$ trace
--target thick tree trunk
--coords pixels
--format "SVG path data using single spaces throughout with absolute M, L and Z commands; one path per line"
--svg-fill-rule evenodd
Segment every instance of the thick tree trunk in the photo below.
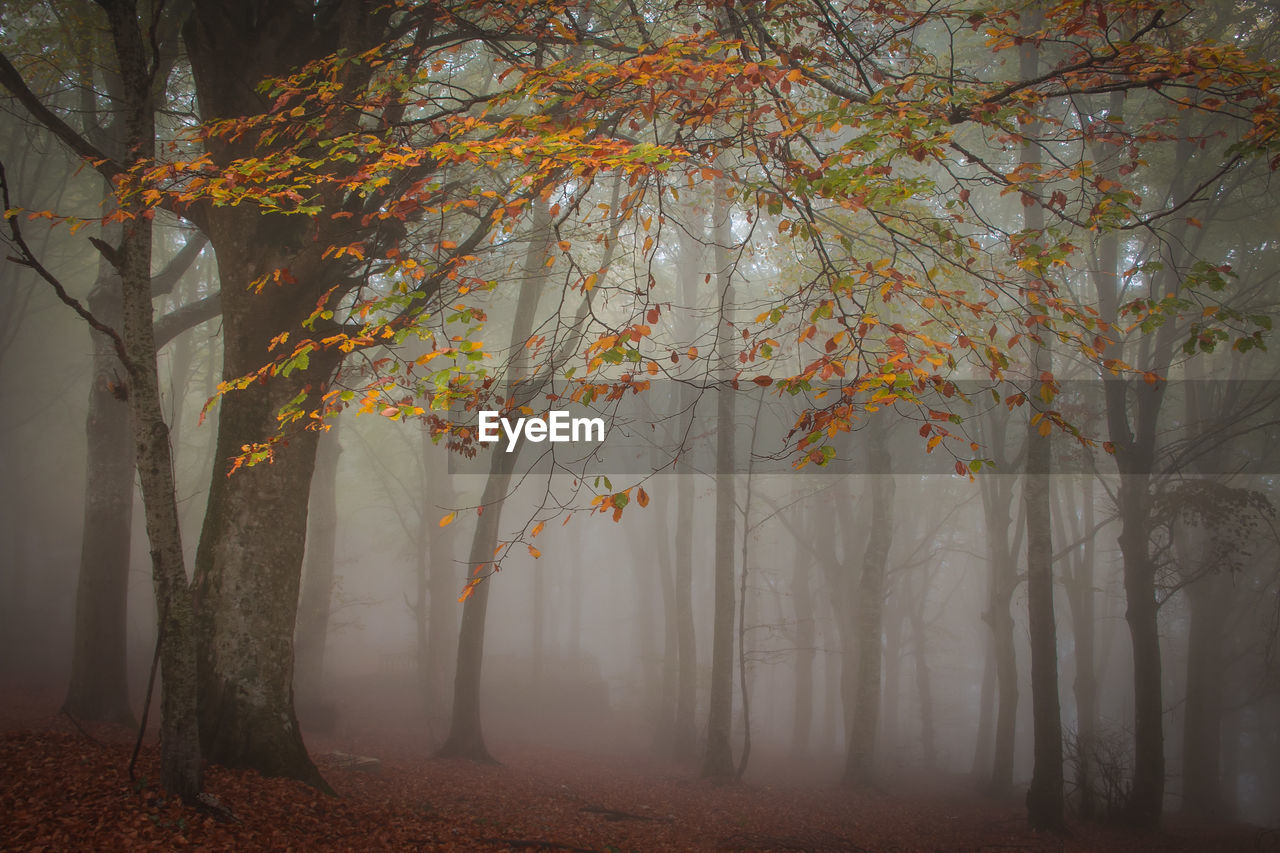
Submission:
M 308 370 L 271 378 L 225 396 L 220 403 L 214 472 L 196 562 L 200 637 L 201 737 L 211 761 L 299 779 L 328 790 L 305 752 L 292 704 L 293 638 L 305 538 L 308 499 L 318 436 L 309 430 L 293 437 L 272 462 L 226 475 L 228 461 L 246 446 L 277 433 L 276 411 L 306 391 L 300 404 L 312 410 L 342 354 L 314 351 Z M 237 378 L 258 369 L 269 359 L 269 343 L 283 331 L 302 336 L 301 323 L 331 288 L 350 288 L 360 273 L 321 256 L 330 242 L 351 240 L 350 226 L 327 219 L 265 214 L 247 204 L 201 207 L 198 212 L 217 254 L 223 307 L 223 379 Z M 287 74 L 310 60 L 343 48 L 355 53 L 378 42 L 389 13 L 346 0 L 315 7 L 246 0 L 195 0 L 183 33 L 202 116 L 206 119 L 234 119 L 266 111 L 271 104 L 256 86 L 265 77 Z M 207 146 L 216 165 L 260 154 L 254 133 L 230 138 L 211 136 Z M 250 284 L 285 268 L 293 281 L 257 291 Z M 346 85 L 360 86 L 371 71 L 354 62 L 344 69 Z M 335 205 L 345 200 L 331 197 L 321 201 Z
M 87 451 L 85 501 L 79 577 L 77 582 L 75 628 L 71 676 L 64 709 L 79 719 L 134 724 L 128 693 L 127 638 L 127 602 L 135 476 L 128 403 L 118 398 L 111 387 L 122 388 L 126 376 L 111 341 L 94 331 L 92 372 L 86 427 Z M 103 260 L 89 300 L 90 311 L 106 324 L 118 329 L 121 318 L 118 273 Z
M 892 539 L 896 485 L 892 473 L 868 477 L 871 496 L 871 526 L 867 539 L 858 591 L 859 605 L 857 620 L 857 676 L 854 717 L 848 742 L 844 778 L 847 783 L 870 783 L 875 776 L 875 747 L 879 725 L 882 661 L 882 621 L 884 601 L 884 585 Z M 872 414 L 866 427 L 865 454 L 868 469 L 886 465 L 889 454 L 885 423 Z
M 1222 790 L 1223 654 L 1231 579 L 1224 574 L 1212 572 L 1194 580 L 1186 589 L 1190 607 L 1190 623 L 1188 635 L 1187 688 L 1183 737 L 1182 803 L 1183 811 L 1205 818 L 1222 818 L 1225 812 Z
M 238 470 L 229 477 L 220 467 L 214 471 L 196 565 L 200 631 L 201 735 L 208 759 L 232 767 L 249 767 L 269 776 L 288 776 L 329 791 L 307 754 L 297 724 L 293 699 L 293 640 L 307 525 L 307 507 L 319 434 L 308 431 L 295 436 L 271 463 Z M 220 404 L 216 458 L 221 463 L 239 454 L 241 446 L 273 433 L 276 412 L 305 388 L 322 384 L 337 361 L 335 353 L 313 356 L 311 370 L 227 395 Z M 227 334 L 224 343 L 230 376 L 239 375 L 245 364 L 262 358 L 262 353 Z M 223 279 L 227 303 L 234 302 L 228 291 L 237 286 Z

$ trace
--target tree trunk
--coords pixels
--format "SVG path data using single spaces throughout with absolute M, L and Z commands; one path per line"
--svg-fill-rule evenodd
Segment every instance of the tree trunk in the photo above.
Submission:
M 320 393 L 342 357 L 338 352 L 315 350 L 308 369 L 274 377 L 224 396 L 220 404 L 214 470 L 196 561 L 200 642 L 201 737 L 211 761 L 295 778 L 329 790 L 306 753 L 297 725 L 292 699 L 293 639 L 306 530 L 307 505 L 318 435 L 304 430 L 276 453 L 275 461 L 226 475 L 227 461 L 241 453 L 241 448 L 276 434 L 278 409 L 298 398 L 306 409 L 318 408 Z M 308 332 L 300 326 L 327 293 L 349 290 L 363 273 L 322 255 L 329 243 L 351 240 L 350 226 L 322 217 L 311 218 L 265 213 L 251 204 L 205 205 L 196 210 L 217 253 L 223 309 L 223 379 L 237 378 L 259 369 L 268 358 L 270 341 L 286 330 L 297 340 Z M 313 7 L 242 0 L 229 6 L 225 0 L 195 0 L 183 34 L 203 119 L 232 119 L 259 114 L 271 105 L 256 86 L 264 77 L 287 75 L 308 61 L 344 48 L 354 54 L 378 42 L 390 13 L 347 1 Z M 210 136 L 207 147 L 215 165 L 223 166 L 238 158 L 261 156 L 254 133 L 233 137 Z M 345 66 L 343 84 L 360 87 L 372 73 L 366 64 Z M 255 290 L 250 284 L 283 269 L 290 272 L 292 283 Z M 325 196 L 321 203 L 337 206 L 345 199 Z
M 459 632 L 450 731 L 438 754 L 442 757 L 463 758 L 484 762 L 493 762 L 483 739 L 480 696 L 486 618 L 490 581 L 483 580 L 473 587 L 464 604 Z M 551 219 L 547 202 L 538 201 L 534 210 L 529 243 L 523 263 L 520 291 L 516 302 L 509 349 L 514 353 L 508 377 L 513 395 L 524 372 L 524 344 L 530 337 L 541 292 L 546 282 L 546 263 L 552 243 Z M 511 483 L 511 474 L 520 455 L 522 444 L 509 451 L 496 443 L 490 451 L 490 469 L 485 484 L 467 566 L 468 576 L 492 564 L 498 539 L 501 514 Z
M 813 713 L 814 669 L 816 637 L 811 586 L 812 562 L 808 556 L 800 554 L 797 550 L 791 590 L 796 630 L 795 688 L 791 751 L 794 758 L 803 758 L 808 754 Z
M 340 421 L 334 421 L 330 429 L 320 437 L 315 473 L 312 483 L 304 570 L 296 636 L 295 689 L 300 707 L 316 706 L 322 698 L 324 660 L 335 572 L 336 535 L 338 523 L 336 479 L 341 448 L 339 435 Z
M 129 394 L 136 464 L 142 491 L 146 528 L 151 551 L 162 667 L 161 782 L 165 789 L 189 802 L 202 790 L 202 767 L 197 724 L 195 639 L 192 597 L 185 568 L 168 429 L 163 417 L 156 359 L 151 281 L 152 219 L 132 199 L 121 205 L 125 214 L 118 254 L 122 293 L 123 355 L 128 359 Z M 153 64 L 138 19 L 138 10 L 130 0 L 102 3 L 108 17 L 124 91 L 124 131 L 130 158 L 145 161 L 155 154 L 155 134 L 151 71 Z
M 730 210 L 721 181 L 714 181 L 713 236 L 717 286 L 720 292 L 716 354 L 719 367 L 715 488 L 714 564 L 714 599 L 711 688 L 707 729 L 707 744 L 702 776 L 718 779 L 729 779 L 736 776 L 731 739 L 732 724 L 735 600 L 735 577 L 734 554 L 736 518 L 734 433 L 735 429 L 735 390 L 729 387 L 735 344 L 730 325 L 733 316 L 734 296 L 729 248 L 731 239 Z
M 487 579 L 474 586 L 464 604 L 459 633 L 450 729 L 447 737 L 437 755 L 446 758 L 462 758 L 485 763 L 494 763 L 483 738 L 480 695 L 488 596 L 492 582 Z M 501 511 L 510 483 L 510 474 L 519 455 L 518 449 L 508 452 L 495 446 L 481 501 L 482 512 L 478 518 L 469 554 L 468 571 L 473 572 L 492 563 L 499 532 Z
M 1078 528 L 1073 522 L 1071 529 L 1072 536 L 1083 541 L 1081 546 L 1070 553 L 1068 576 L 1064 584 L 1070 609 L 1075 655 L 1074 693 L 1076 705 L 1076 788 L 1077 812 L 1081 818 L 1091 819 L 1097 810 L 1093 762 L 1097 738 L 1097 676 L 1095 662 L 1095 631 L 1096 611 L 1094 586 L 1094 482 L 1089 478 L 1081 481 L 1081 523 Z M 1069 509 L 1062 514 L 1074 519 L 1075 513 Z
M 83 533 L 77 589 L 71 677 L 64 709 L 79 719 L 134 724 L 128 693 L 127 636 L 127 609 L 135 472 L 128 404 L 111 391 L 125 382 L 124 370 L 108 337 L 93 331 L 93 360 L 86 427 L 87 453 Z M 113 328 L 120 328 L 121 314 L 118 272 L 104 260 L 100 261 L 98 277 L 89 298 L 89 308 L 97 318 Z
M 909 600 L 904 604 L 908 610 L 911 633 L 917 695 L 920 706 L 922 756 L 925 768 L 935 768 L 937 760 L 931 677 L 927 659 L 928 640 L 927 636 L 926 611 L 929 586 L 926 582 L 917 594 L 919 601 Z
M 690 758 L 694 756 L 697 743 L 696 727 L 697 683 L 698 661 L 692 590 L 692 545 L 695 508 L 694 476 L 691 472 L 677 475 L 676 528 L 674 540 L 676 619 L 679 655 L 675 720 L 673 738 L 674 755 L 678 758 Z
M 872 510 L 870 531 L 867 539 L 858 591 L 859 603 L 857 622 L 857 675 L 854 717 L 848 743 L 844 778 L 847 783 L 870 783 L 875 775 L 875 750 L 879 719 L 882 661 L 882 620 L 884 601 L 884 586 L 892 540 L 893 512 L 896 483 L 892 474 L 869 475 Z M 886 426 L 881 418 L 871 415 L 866 428 L 865 457 L 868 469 L 883 466 L 890 470 Z
M 298 728 L 293 701 L 293 639 L 307 526 L 307 503 L 314 467 L 318 433 L 307 431 L 295 436 L 271 463 L 241 469 L 228 477 L 219 466 L 214 473 L 196 564 L 200 630 L 201 736 L 209 760 L 229 766 L 253 768 L 269 776 L 286 776 L 329 790 L 308 756 Z M 241 446 L 273 433 L 276 412 L 306 388 L 322 385 L 339 357 L 328 353 L 312 357 L 311 369 L 225 396 L 220 405 L 216 460 L 222 462 L 239 454 Z M 237 321 L 227 321 L 224 343 L 228 376 L 239 376 L 264 355 L 245 337 L 233 338 L 229 331 Z M 227 253 L 220 249 L 225 313 L 254 310 L 232 295 L 235 265 L 223 260 Z M 319 403 L 313 390 L 311 404 Z
M 658 709 L 655 749 L 662 755 L 675 756 L 675 722 L 678 699 L 679 657 L 679 634 L 674 573 L 674 560 L 670 543 L 672 539 L 670 516 L 674 501 L 666 497 L 659 510 L 656 521 L 659 553 L 657 564 L 659 573 L 663 620 L 663 644 L 661 666 L 661 693 Z M 676 480 L 667 478 L 667 484 L 676 485 Z
M 1026 473 L 1023 490 L 1027 544 L 1027 590 L 1034 731 L 1033 774 L 1026 800 L 1030 825 L 1036 830 L 1061 831 L 1065 826 L 1062 740 L 1054 601 L 1051 502 L 1051 425 L 1042 418 L 1049 409 L 1048 399 L 1032 393 L 1030 409 L 1036 416 L 1028 419 Z M 1052 377 L 1051 329 L 1046 325 L 1041 330 L 1032 325 L 1032 377 Z M 1023 79 L 1032 79 L 1039 71 L 1039 47 L 1029 40 L 1020 47 L 1020 71 Z M 1032 204 L 1023 206 L 1026 231 L 1037 234 L 1044 232 L 1044 216 L 1039 197 L 1032 197 Z M 1020 165 L 1040 166 L 1040 147 L 1025 141 L 1020 152 Z M 1028 292 L 1039 295 L 1044 304 L 1053 296 L 1046 281 L 1034 278 L 1025 285 Z M 1034 5 L 1023 22 L 1033 32 L 1043 19 L 1040 9 Z
M 1028 625 L 1031 649 L 1032 703 L 1034 726 L 1034 764 L 1032 780 L 1027 795 L 1028 816 L 1032 829 L 1060 831 L 1065 827 L 1062 736 L 1057 661 L 1056 624 L 1054 605 L 1050 478 L 1051 452 L 1050 436 L 1039 434 L 1039 423 L 1028 421 L 1028 449 L 1024 499 L 1026 507 Z M 1051 370 L 1047 347 L 1038 344 L 1035 375 L 1043 375 Z M 1037 404 L 1032 411 L 1043 412 Z
M 425 502 L 423 525 L 426 529 L 428 556 L 426 585 L 428 597 L 426 635 L 426 708 L 431 720 L 443 720 L 448 712 L 456 651 L 453 645 L 458 636 L 458 609 L 457 599 L 461 575 L 454 551 L 454 528 L 439 528 L 437 514 L 443 515 L 443 508 L 455 506 L 456 500 L 446 461 L 446 451 L 431 442 L 428 430 L 424 428 L 422 438 Z
M 989 568 L 987 606 L 983 618 L 990 628 L 990 667 L 993 671 L 993 688 L 996 694 L 995 717 L 987 787 L 992 796 L 1003 797 L 1012 790 L 1017 712 L 1019 698 L 1018 671 L 1011 604 L 1018 582 L 1014 557 L 1015 545 L 1010 543 L 1011 517 L 1015 479 L 1011 474 L 993 474 L 980 478 L 979 485 L 981 491 Z M 1006 426 L 1004 418 L 996 412 L 980 422 L 984 441 L 996 463 L 996 470 L 1010 471 L 1014 464 L 1006 447 Z M 1015 543 L 1021 542 L 1021 536 L 1015 533 Z
M 1230 577 L 1220 572 L 1210 572 L 1194 580 L 1186 589 L 1190 608 L 1190 622 L 1188 637 L 1186 701 L 1183 736 L 1182 809 L 1201 818 L 1220 818 L 1224 816 L 1222 785 L 1223 671 L 1223 643 L 1226 630 L 1230 584 Z

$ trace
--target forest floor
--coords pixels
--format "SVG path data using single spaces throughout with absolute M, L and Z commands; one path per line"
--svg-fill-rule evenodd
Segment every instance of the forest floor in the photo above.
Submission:
M 78 725 L 59 713 L 55 696 L 0 691 L 0 849 L 33 851 L 126 850 L 288 850 L 665 851 L 669 850 L 756 851 L 1230 851 L 1279 849 L 1280 837 L 1254 828 L 1184 825 L 1171 820 L 1160 833 L 1137 835 L 1111 826 L 1075 825 L 1065 837 L 1030 832 L 1019 804 L 982 798 L 947 776 L 895 776 L 877 790 L 822 786 L 714 785 L 698 779 L 693 768 L 573 750 L 503 744 L 496 766 L 432 758 L 425 738 L 407 741 L 390 730 L 307 737 L 314 756 L 339 797 L 329 797 L 298 783 L 210 766 L 205 785 L 235 816 L 223 822 L 166 798 L 155 786 L 159 755 L 153 743 L 144 745 L 133 782 L 126 772 L 134 736 L 124 726 Z M 377 757 L 382 764 L 376 773 L 339 767 L 334 751 Z

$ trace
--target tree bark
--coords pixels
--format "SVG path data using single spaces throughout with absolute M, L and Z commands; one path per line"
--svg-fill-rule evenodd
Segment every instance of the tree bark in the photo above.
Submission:
M 735 529 L 736 525 L 735 418 L 735 390 L 729 387 L 735 343 L 730 325 L 734 306 L 734 290 L 729 249 L 732 238 L 729 206 L 722 181 L 713 182 L 713 237 L 717 287 L 720 293 L 716 354 L 718 363 L 716 471 L 715 475 L 714 598 L 711 688 L 707 729 L 707 745 L 702 771 L 704 777 L 726 780 L 736 776 L 731 739 L 732 724 L 735 600 Z
M 868 475 L 871 503 L 871 521 L 858 588 L 857 638 L 857 669 L 854 714 L 848 740 L 844 778 L 845 783 L 868 784 L 874 780 L 876 745 L 879 722 L 883 649 L 882 642 L 882 622 L 884 603 L 884 587 L 892 538 L 896 484 L 892 474 Z M 871 414 L 867 423 L 864 456 L 869 470 L 882 465 L 890 470 L 886 425 L 881 418 Z
M 1028 816 L 1033 829 L 1059 831 L 1065 828 L 1062 736 L 1057 661 L 1056 624 L 1054 605 L 1050 478 L 1051 451 L 1050 436 L 1039 434 L 1039 424 L 1028 421 L 1028 449 L 1024 500 L 1026 505 L 1028 625 L 1031 649 L 1032 701 L 1034 727 L 1034 763 L 1032 780 L 1027 795 Z M 1051 370 L 1047 347 L 1037 344 L 1035 374 L 1043 376 Z M 1035 405 L 1032 411 L 1043 412 L 1045 408 Z
M 134 725 L 128 694 L 127 635 L 127 600 L 130 563 L 135 471 L 129 404 L 116 396 L 111 387 L 123 387 L 126 373 L 115 353 L 113 342 L 101 333 L 93 332 L 93 357 L 86 431 L 87 448 L 85 501 L 80 566 L 77 585 L 71 678 L 63 708 L 77 718 Z M 120 328 L 121 314 L 119 273 L 103 259 L 88 303 L 92 313 L 109 326 Z
M 126 217 L 117 251 L 122 290 L 123 347 L 128 360 L 129 392 L 136 463 L 142 492 L 147 534 L 150 542 L 162 667 L 161 782 L 165 789 L 190 802 L 202 788 L 202 766 L 196 714 L 196 670 L 193 602 L 185 568 L 168 429 L 163 417 L 156 359 L 151 280 L 152 219 L 136 200 L 128 200 L 121 206 Z M 124 128 L 130 160 L 148 161 L 156 150 L 150 55 L 145 43 L 136 5 L 130 0 L 103 3 L 109 22 L 124 89 Z
M 301 405 L 314 409 L 342 354 L 316 350 L 307 370 L 270 378 L 223 397 L 219 410 L 215 463 L 196 563 L 200 634 L 201 734 L 210 761 L 298 779 L 328 789 L 307 755 L 297 725 L 292 696 L 293 640 L 306 528 L 308 501 L 318 434 L 305 430 L 276 454 L 276 461 L 226 475 L 227 460 L 240 454 L 242 446 L 263 440 L 277 431 L 276 411 L 305 392 Z M 303 336 L 301 325 L 325 293 L 354 286 L 360 271 L 321 256 L 330 242 L 351 242 L 350 228 L 327 219 L 264 213 L 251 204 L 205 205 L 191 212 L 200 219 L 217 253 L 223 309 L 223 379 L 235 378 L 257 370 L 268 358 L 269 343 L 283 330 Z M 183 33 L 203 119 L 237 119 L 266 111 L 271 103 L 255 87 L 265 77 L 286 75 L 311 60 L 345 48 L 355 54 L 374 44 L 385 31 L 388 12 L 345 0 L 314 8 L 249 0 L 196 0 Z M 260 154 L 254 134 L 233 138 L 209 136 L 207 148 L 216 166 Z M 294 281 L 256 293 L 250 284 L 280 269 L 288 269 Z M 344 68 L 345 84 L 358 86 L 368 79 L 369 67 L 354 62 Z M 344 200 L 330 197 L 323 202 L 336 205 Z
M 1056 624 L 1054 601 L 1051 497 L 1052 427 L 1043 417 L 1051 408 L 1049 399 L 1030 393 L 1032 417 L 1027 421 L 1027 460 L 1023 490 L 1026 524 L 1028 621 L 1034 730 L 1033 775 L 1026 799 L 1029 819 L 1032 829 L 1058 831 L 1065 829 L 1062 735 L 1057 660 Z M 1033 325 L 1031 376 L 1043 394 L 1052 375 L 1051 329 L 1046 324 L 1037 329 Z M 1029 40 L 1020 47 L 1020 71 L 1025 80 L 1039 73 L 1039 47 Z M 1045 222 L 1040 198 L 1034 196 L 1030 205 L 1024 206 L 1024 226 L 1029 233 L 1043 234 Z M 1023 142 L 1020 159 L 1022 165 L 1040 166 L 1040 149 L 1035 143 Z M 1051 295 L 1046 281 L 1037 278 L 1026 283 L 1027 292 L 1039 296 L 1038 302 L 1045 303 Z M 1041 25 L 1042 13 L 1034 6 L 1024 22 L 1033 32 Z
M 1080 525 L 1071 524 L 1071 537 L 1082 540 L 1081 546 L 1071 552 L 1064 584 L 1070 611 L 1075 652 L 1075 675 L 1073 685 L 1076 707 L 1075 759 L 1076 763 L 1076 811 L 1081 818 L 1090 819 L 1095 815 L 1097 805 L 1093 762 L 1097 739 L 1097 688 L 1095 620 L 1096 612 L 1094 581 L 1094 491 L 1092 479 L 1083 479 L 1081 483 Z M 1068 511 L 1062 514 L 1074 519 L 1076 513 Z
M 1222 747 L 1224 672 L 1223 648 L 1231 589 L 1229 575 L 1210 570 L 1185 587 L 1191 613 L 1188 636 L 1186 700 L 1183 736 L 1182 811 L 1204 818 L 1222 818 L 1225 812 L 1222 790 Z
M 983 616 L 990 630 L 991 667 L 994 671 L 993 685 L 996 701 L 995 717 L 987 787 L 992 796 L 1003 797 L 1012 790 L 1017 710 L 1019 698 L 1018 672 L 1011 605 L 1019 581 L 1013 556 L 1015 548 L 1010 542 L 1011 512 L 1015 479 L 1010 473 L 983 476 L 978 483 L 981 491 L 989 566 L 987 608 Z M 997 413 L 993 413 L 982 421 L 984 443 L 989 447 L 998 471 L 1009 471 L 1016 463 L 1007 453 L 1005 420 Z M 1015 534 L 1015 542 L 1021 542 L 1021 535 Z

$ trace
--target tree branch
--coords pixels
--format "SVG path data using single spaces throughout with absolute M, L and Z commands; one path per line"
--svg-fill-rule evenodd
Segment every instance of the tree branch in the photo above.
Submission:
M 49 109 L 27 85 L 18 71 L 4 54 L 0 52 L 0 82 L 31 114 L 42 125 L 65 143 L 75 153 L 92 163 L 95 169 L 109 179 L 123 173 L 125 169 L 78 133 Z
M 8 260 L 30 268 L 51 285 L 60 300 L 71 308 L 95 330 L 109 338 L 118 357 L 131 375 L 136 367 L 128 356 L 121 337 L 117 331 L 99 320 L 83 305 L 68 293 L 62 283 L 39 262 L 22 235 L 18 221 L 18 214 L 9 215 L 12 206 L 4 165 L 0 160 L 0 197 L 3 201 L 4 215 L 8 222 L 12 242 L 19 250 L 20 256 L 7 256 Z
M 202 233 L 198 233 L 191 236 L 183 247 L 168 263 L 161 271 L 153 276 L 151 280 L 151 293 L 152 297 L 169 294 L 176 284 L 190 267 L 208 242 L 208 237 Z
M 155 346 L 158 350 L 181 333 L 219 315 L 221 311 L 220 293 L 213 293 L 198 300 L 184 305 L 157 319 L 154 323 Z

